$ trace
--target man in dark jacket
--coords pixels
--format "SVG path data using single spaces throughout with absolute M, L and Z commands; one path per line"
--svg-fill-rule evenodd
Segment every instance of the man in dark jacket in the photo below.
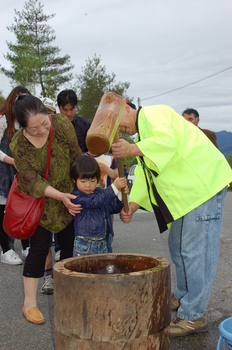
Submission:
M 198 126 L 199 120 L 199 115 L 198 111 L 192 108 L 187 108 L 182 114 L 183 117 L 190 122 L 195 125 Z M 202 129 L 198 127 L 211 141 L 217 148 L 219 148 L 217 144 L 216 136 L 215 132 L 212 131 L 207 129 Z
M 79 145 L 83 153 L 88 151 L 85 141 L 87 133 L 87 132 L 91 124 L 89 121 L 81 117 L 76 115 L 76 109 L 78 101 L 76 93 L 73 90 L 67 89 L 60 92 L 57 97 L 57 103 L 61 113 L 68 117 L 68 118 L 72 123 L 74 127 L 77 137 Z

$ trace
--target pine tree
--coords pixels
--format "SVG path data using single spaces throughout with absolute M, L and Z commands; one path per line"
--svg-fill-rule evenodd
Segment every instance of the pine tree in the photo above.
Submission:
M 15 23 L 6 28 L 15 34 L 17 43 L 7 42 L 9 52 L 4 56 L 11 64 L 11 71 L 2 67 L 1 71 L 10 78 L 13 84 L 20 84 L 25 86 L 33 92 L 39 85 L 41 90 L 41 96 L 46 97 L 55 98 L 60 85 L 70 81 L 73 77 L 71 71 L 74 67 L 70 62 L 70 56 L 66 55 L 62 57 L 59 56 L 60 50 L 57 46 L 50 45 L 56 38 L 54 30 L 46 23 L 56 15 L 55 14 L 45 15 L 43 12 L 43 6 L 39 0 L 30 0 L 24 4 L 23 11 L 14 10 L 16 15 L 14 19 Z
M 1 107 L 5 100 L 5 98 L 3 96 L 2 90 L 0 90 L 0 107 Z
M 77 80 L 75 86 L 79 99 L 77 107 L 77 113 L 88 120 L 92 121 L 97 109 L 101 99 L 104 93 L 108 91 L 113 91 L 127 98 L 125 94 L 130 85 L 131 84 L 127 82 L 123 83 L 116 83 L 115 80 L 116 77 L 114 73 L 110 75 L 106 73 L 106 67 L 101 65 L 101 58 L 96 56 L 96 53 L 91 60 L 89 57 L 86 61 L 86 66 L 82 68 L 83 74 L 78 75 Z M 132 100 L 131 98 L 128 100 Z

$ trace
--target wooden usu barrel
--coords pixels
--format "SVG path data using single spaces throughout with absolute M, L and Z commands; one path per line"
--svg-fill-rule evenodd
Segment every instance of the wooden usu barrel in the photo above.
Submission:
M 134 254 L 104 254 L 70 258 L 59 262 L 54 265 L 54 318 L 56 350 L 153 350 L 168 350 L 170 346 L 169 338 L 170 310 L 170 269 L 169 262 L 163 258 Z

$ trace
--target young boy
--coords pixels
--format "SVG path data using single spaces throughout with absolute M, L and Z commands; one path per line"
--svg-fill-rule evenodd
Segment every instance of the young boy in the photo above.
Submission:
M 100 187 L 104 189 L 110 186 L 115 179 L 119 176 L 118 174 L 118 170 L 116 158 L 115 158 L 109 153 L 100 155 L 100 156 L 92 154 L 89 150 L 86 154 L 95 158 L 98 163 L 100 170 L 100 179 L 98 185 Z M 114 235 L 114 231 L 112 226 L 112 230 L 109 234 L 107 238 L 108 252 L 111 253 L 112 251 L 112 244 Z M 114 218 L 113 213 L 112 216 L 112 225 L 113 227 Z
M 73 256 L 108 253 L 107 237 L 112 230 L 112 223 L 111 214 L 115 214 L 120 212 L 123 206 L 122 201 L 118 198 L 121 198 L 121 194 L 120 190 L 124 187 L 127 187 L 127 183 L 125 178 L 116 178 L 112 185 L 108 187 L 104 190 L 97 186 L 100 179 L 100 169 L 96 160 L 90 156 L 82 154 L 73 163 L 70 170 L 70 174 L 77 187 L 73 192 L 76 197 L 76 199 L 71 202 L 80 204 L 83 211 L 74 217 L 74 224 L 75 238 L 74 243 Z

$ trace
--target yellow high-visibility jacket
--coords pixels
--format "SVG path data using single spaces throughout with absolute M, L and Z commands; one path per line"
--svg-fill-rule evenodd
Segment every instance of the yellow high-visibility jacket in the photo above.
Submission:
M 212 143 L 207 137 L 199 128 L 187 121 L 170 107 L 162 105 L 142 107 L 138 113 L 138 129 L 140 140 L 137 139 L 136 143 L 138 147 L 144 155 L 143 160 L 147 167 L 155 171 L 159 175 L 156 177 L 152 175 L 154 183 L 159 195 L 167 207 L 173 218 L 170 222 L 183 216 L 212 197 L 229 184 L 232 180 L 232 170 L 224 156 Z M 139 156 L 138 159 L 138 165 L 135 172 L 135 180 L 130 194 L 129 201 L 137 203 L 149 212 L 152 208 L 148 194 L 146 183 L 143 170 L 141 166 Z M 150 191 L 152 202 L 157 205 L 151 189 L 151 185 L 149 180 Z

